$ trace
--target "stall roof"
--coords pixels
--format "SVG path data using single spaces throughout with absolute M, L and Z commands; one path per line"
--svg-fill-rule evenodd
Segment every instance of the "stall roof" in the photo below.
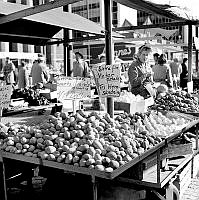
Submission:
M 0 34 L 0 41 L 6 41 L 24 43 L 32 44 L 43 45 L 58 32 L 63 28 L 65 28 L 100 35 L 104 34 L 104 28 L 97 24 L 87 19 L 73 13 L 63 12 L 62 8 L 57 8 L 43 12 L 26 17 L 25 18 L 9 22 L 1 25 Z M 0 2 L 0 16 L 8 15 L 12 13 L 29 8 L 26 5 L 16 4 L 4 2 Z

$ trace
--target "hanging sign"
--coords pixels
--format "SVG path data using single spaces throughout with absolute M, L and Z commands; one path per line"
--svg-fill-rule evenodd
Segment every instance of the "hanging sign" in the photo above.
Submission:
M 11 85 L 2 85 L 4 86 L 0 86 L 0 108 L 4 108 L 9 107 L 10 103 L 11 103 L 12 87 Z
M 121 78 L 120 73 L 120 64 L 106 65 L 103 63 L 104 64 L 94 65 L 92 69 L 98 91 L 99 96 L 102 97 L 119 97 L 120 95 L 120 82 Z
M 90 78 L 74 77 L 60 77 L 57 82 L 57 99 L 61 101 L 62 100 L 73 99 L 78 99 L 91 98 L 91 90 L 90 85 L 91 87 L 91 82 Z
M 194 41 L 196 49 L 197 50 L 199 50 L 199 38 L 198 37 L 194 37 Z

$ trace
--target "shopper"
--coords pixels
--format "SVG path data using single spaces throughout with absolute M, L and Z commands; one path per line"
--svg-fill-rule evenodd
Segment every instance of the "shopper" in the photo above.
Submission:
M 173 87 L 173 83 L 172 79 L 171 70 L 168 64 L 167 63 L 167 59 L 165 54 L 161 54 L 158 59 L 158 64 L 157 64 L 152 68 L 153 72 L 153 81 L 159 83 L 164 84 L 170 87 Z
M 160 55 L 158 53 L 154 53 L 153 56 L 154 61 L 154 65 L 158 64 L 158 59 Z
M 184 58 L 182 64 L 181 63 L 182 69 L 182 71 L 180 75 L 180 88 L 181 86 L 183 90 L 185 88 L 187 87 L 187 83 L 188 71 L 187 63 L 188 59 L 186 58 Z
M 32 67 L 30 76 L 32 77 L 32 84 L 35 85 L 38 83 L 44 83 L 48 82 L 49 77 L 46 64 L 45 63 L 45 58 L 43 56 L 39 56 L 37 61 L 35 62 L 34 63 Z
M 28 87 L 29 83 L 29 78 L 28 80 L 29 75 L 28 77 L 28 72 L 26 64 L 23 60 L 21 63 L 21 66 L 19 66 L 18 79 L 18 87 L 19 89 L 23 89 L 27 87 Z
M 180 86 L 180 75 L 182 71 L 182 67 L 181 67 L 180 63 L 179 63 L 177 58 L 174 58 L 172 62 L 170 64 L 171 72 L 173 79 L 174 83 L 172 84 L 177 84 L 177 87 Z
M 75 55 L 75 59 L 76 59 L 73 64 L 72 76 L 75 77 L 90 77 L 89 68 L 87 62 L 83 60 L 83 56 L 80 52 L 76 52 Z
M 12 61 L 11 61 L 9 57 L 6 57 L 6 61 L 4 67 L 3 65 L 3 69 L 4 79 L 7 85 L 13 85 L 15 82 L 15 66 Z
M 136 59 L 134 60 L 128 70 L 128 75 L 129 79 L 130 87 L 131 92 L 135 95 L 139 95 L 144 97 L 145 98 L 149 97 L 150 96 L 154 96 L 154 91 L 152 85 L 152 72 L 151 68 L 148 64 L 148 57 L 152 50 L 150 46 L 151 45 L 146 44 L 139 47 Z

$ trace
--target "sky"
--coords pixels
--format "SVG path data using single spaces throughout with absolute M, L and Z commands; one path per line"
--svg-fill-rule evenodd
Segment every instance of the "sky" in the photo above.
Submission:
M 193 16 L 199 16 L 199 0 L 147 0 L 155 3 L 164 4 L 170 4 L 168 5 L 178 6 L 183 8 L 185 7 L 189 8 L 192 12 Z

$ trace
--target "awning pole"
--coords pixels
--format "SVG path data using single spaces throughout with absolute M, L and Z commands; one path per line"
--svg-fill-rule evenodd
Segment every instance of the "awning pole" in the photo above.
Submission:
M 196 72 L 198 72 L 198 65 L 199 59 L 198 55 L 199 51 L 197 49 L 196 51 Z M 196 32 L 196 37 L 198 37 L 198 28 L 199 27 L 195 26 Z
M 72 43 L 70 42 L 66 43 L 66 42 L 63 43 L 64 49 L 64 75 L 69 76 L 71 76 L 71 72 L 73 61 L 73 54 L 72 50 L 73 52 Z M 72 30 L 66 29 L 64 29 L 64 41 L 68 41 L 68 40 L 72 39 Z M 66 5 L 68 6 L 64 6 L 64 11 L 68 12 L 72 12 L 72 10 L 71 5 Z
M 192 31 L 192 26 L 190 23 L 188 26 L 188 82 L 191 82 L 192 80 L 192 39 L 193 41 L 192 36 L 193 38 Z
M 112 55 L 113 51 L 112 40 L 112 11 L 111 0 L 104 0 L 104 9 L 105 18 L 105 47 L 106 59 L 106 63 L 107 65 L 111 65 L 113 63 L 112 59 L 113 61 Z M 112 118 L 114 115 L 114 101 L 112 97 L 108 97 L 107 100 L 107 112 Z

